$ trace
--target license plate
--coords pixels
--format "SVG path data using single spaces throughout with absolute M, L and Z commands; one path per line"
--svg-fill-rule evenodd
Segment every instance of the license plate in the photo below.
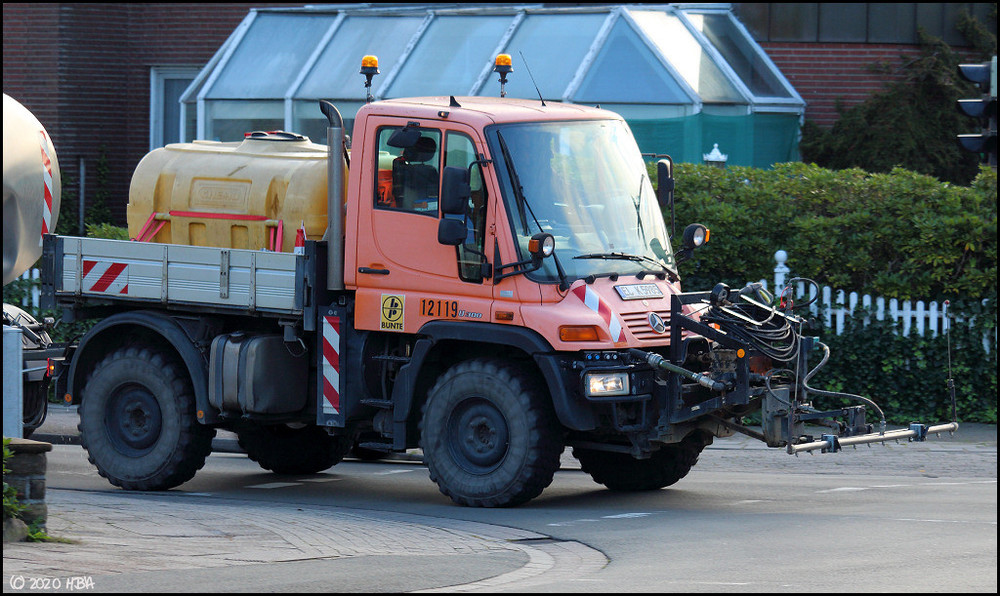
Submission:
M 655 284 L 637 284 L 633 285 L 619 285 L 614 287 L 623 301 L 656 298 L 662 298 L 663 294 L 659 287 Z

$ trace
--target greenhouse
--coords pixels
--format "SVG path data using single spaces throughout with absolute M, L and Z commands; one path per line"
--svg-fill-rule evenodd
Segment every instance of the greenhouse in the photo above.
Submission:
M 246 131 L 279 129 L 299 132 L 319 142 L 325 141 L 325 122 L 316 100 L 331 100 L 345 117 L 348 134 L 353 124 L 352 117 L 370 95 L 376 100 L 411 96 L 500 96 L 500 85 L 492 67 L 497 54 L 511 55 L 514 68 L 504 87 L 506 96 L 595 105 L 618 112 L 627 120 L 644 153 L 671 155 L 677 162 L 702 162 L 716 144 L 729 164 L 768 167 L 773 163 L 797 160 L 799 131 L 806 104 L 726 5 L 616 5 L 553 8 L 540 5 L 463 5 L 459 8 L 435 9 L 425 4 L 391 8 L 370 4 L 253 9 L 181 97 L 186 139 L 239 140 Z M 377 56 L 380 71 L 367 90 L 359 69 L 363 55 Z

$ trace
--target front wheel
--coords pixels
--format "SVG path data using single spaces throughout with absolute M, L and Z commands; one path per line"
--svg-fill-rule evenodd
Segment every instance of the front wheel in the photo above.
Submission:
M 431 478 L 443 493 L 460 505 L 484 507 L 502 507 L 519 505 L 539 495 L 552 481 L 563 447 L 562 432 L 546 399 L 546 391 L 537 378 L 508 363 L 490 359 L 475 359 L 456 365 L 443 374 L 429 392 L 421 423 L 421 445 Z
M 646 459 L 637 459 L 626 453 L 579 448 L 573 448 L 573 456 L 580 461 L 582 470 L 591 475 L 594 481 L 614 491 L 643 491 L 660 489 L 674 484 L 684 477 L 697 462 L 700 453 L 712 440 L 699 433 L 692 433 L 679 443 L 662 446 L 659 450 L 654 452 Z
M 211 451 L 211 442 L 216 430 L 199 424 L 195 414 L 195 400 L 191 382 L 180 366 L 159 349 L 145 346 L 136 346 L 117 350 L 106 357 L 96 366 L 84 389 L 83 399 L 79 408 L 81 441 L 90 461 L 112 484 L 128 490 L 164 490 L 175 487 L 191 479 L 204 464 Z

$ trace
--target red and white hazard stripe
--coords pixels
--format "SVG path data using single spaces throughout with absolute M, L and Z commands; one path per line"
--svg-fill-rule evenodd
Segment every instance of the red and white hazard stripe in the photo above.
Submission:
M 127 295 L 129 275 L 128 264 L 104 261 L 83 260 L 83 269 L 82 288 L 84 292 Z
M 581 283 L 571 290 L 586 306 L 601 316 L 608 328 L 609 334 L 614 342 L 619 342 L 624 341 L 624 330 L 618 316 L 601 296 L 588 285 Z
M 53 203 L 53 188 L 52 165 L 48 150 L 49 145 L 45 130 L 39 131 L 40 143 L 43 167 L 43 191 L 44 199 L 42 213 L 42 221 L 39 247 L 42 245 L 42 236 L 50 232 L 51 226 Z
M 340 380 L 339 348 L 340 344 L 340 322 L 339 317 L 331 316 L 325 316 L 323 324 L 323 392 L 324 400 L 322 406 L 323 413 L 329 415 L 338 415 L 340 408 L 340 396 L 339 392 Z

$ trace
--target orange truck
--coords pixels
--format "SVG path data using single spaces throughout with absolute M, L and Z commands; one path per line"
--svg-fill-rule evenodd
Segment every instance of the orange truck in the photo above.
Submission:
M 421 449 L 432 480 L 457 504 L 482 507 L 515 506 L 536 497 L 551 483 L 566 446 L 595 480 L 613 490 L 652 490 L 673 484 L 686 475 L 713 438 L 743 432 L 786 450 L 836 451 L 844 442 L 871 442 L 956 429 L 956 424 L 873 432 L 862 405 L 822 412 L 812 407 L 804 368 L 814 340 L 800 335 L 801 320 L 754 286 L 731 292 L 721 284 L 710 292 L 682 292 L 676 264 L 709 238 L 707 228 L 694 223 L 672 240 L 663 217 L 673 183 L 669 158 L 659 160 L 657 191 L 625 120 L 607 109 L 502 97 L 430 97 L 369 102 L 358 111 L 349 144 L 340 114 L 330 102 L 319 103 L 330 124 L 325 146 L 291 132 L 252 132 L 239 143 L 197 142 L 155 149 L 135 169 L 128 207 L 131 242 L 47 235 L 44 248 L 44 295 L 68 317 L 100 319 L 86 335 L 68 349 L 55 385 L 68 402 L 78 404 L 83 444 L 101 475 L 125 489 L 160 490 L 183 484 L 203 466 L 217 429 L 233 430 L 252 461 L 278 474 L 316 474 L 340 462 L 352 449 L 367 455 Z M 806 424 L 833 417 L 830 434 L 809 436 Z M 749 414 L 760 414 L 760 430 L 741 423 Z

